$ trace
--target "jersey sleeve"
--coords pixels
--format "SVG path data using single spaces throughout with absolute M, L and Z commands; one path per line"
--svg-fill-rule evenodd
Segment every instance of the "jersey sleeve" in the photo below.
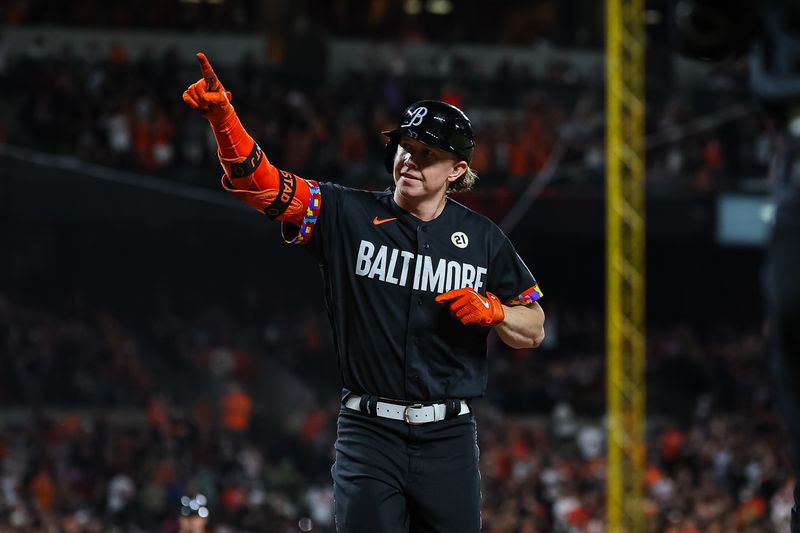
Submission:
M 310 186 L 310 196 L 309 205 L 300 227 L 288 221 L 282 221 L 281 231 L 283 238 L 286 243 L 306 246 L 309 251 L 319 259 L 323 260 L 328 256 L 330 243 L 334 236 L 333 232 L 337 225 L 342 200 L 341 187 L 331 183 L 318 183 L 311 180 L 307 180 Z
M 540 299 L 543 295 L 536 280 L 524 262 L 517 253 L 509 239 L 501 233 L 498 239 L 499 245 L 495 255 L 490 265 L 487 289 L 492 292 L 506 305 L 512 306 L 519 305 L 526 305 Z

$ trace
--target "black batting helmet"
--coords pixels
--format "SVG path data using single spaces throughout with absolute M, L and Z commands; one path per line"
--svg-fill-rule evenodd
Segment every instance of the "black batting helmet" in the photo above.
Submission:
M 404 135 L 417 140 L 429 146 L 442 149 L 452 153 L 469 164 L 472 158 L 475 144 L 471 122 L 461 110 L 456 107 L 441 101 L 433 100 L 423 100 L 415 103 L 408 107 L 405 111 L 398 128 L 382 132 L 389 140 L 386 145 L 385 165 L 390 174 L 393 170 L 393 162 L 400 137 Z

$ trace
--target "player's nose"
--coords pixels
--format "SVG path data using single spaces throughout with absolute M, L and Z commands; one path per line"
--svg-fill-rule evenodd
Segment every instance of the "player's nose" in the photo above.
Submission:
M 405 165 L 406 166 L 410 168 L 417 168 L 417 164 L 414 160 L 413 154 L 410 151 L 406 151 L 403 157 L 403 161 Z

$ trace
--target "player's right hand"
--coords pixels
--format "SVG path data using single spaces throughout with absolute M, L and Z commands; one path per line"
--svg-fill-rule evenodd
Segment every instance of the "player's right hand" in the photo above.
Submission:
M 435 297 L 436 302 L 448 306 L 453 317 L 459 320 L 465 325 L 495 326 L 505 319 L 505 313 L 499 298 L 487 290 L 486 297 L 469 287 L 448 291 Z
M 217 77 L 206 56 L 202 53 L 197 53 L 196 56 L 200 64 L 202 78 L 188 87 L 183 94 L 183 100 L 192 108 L 197 110 L 208 120 L 215 125 L 223 122 L 233 114 L 234 110 L 231 104 L 232 94 L 225 89 Z

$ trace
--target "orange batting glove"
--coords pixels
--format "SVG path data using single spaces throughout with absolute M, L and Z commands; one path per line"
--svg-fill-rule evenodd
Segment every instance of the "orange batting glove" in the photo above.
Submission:
M 503 321 L 505 316 L 501 302 L 495 295 L 488 291 L 485 296 L 470 288 L 460 288 L 438 295 L 435 299 L 436 303 L 449 304 L 451 315 L 458 319 L 465 325 L 493 326 Z
M 196 56 L 200 64 L 202 78 L 188 87 L 183 94 L 183 99 L 191 108 L 196 109 L 212 124 L 223 124 L 235 111 L 231 104 L 232 94 L 223 87 L 206 57 L 203 53 L 197 53 Z

